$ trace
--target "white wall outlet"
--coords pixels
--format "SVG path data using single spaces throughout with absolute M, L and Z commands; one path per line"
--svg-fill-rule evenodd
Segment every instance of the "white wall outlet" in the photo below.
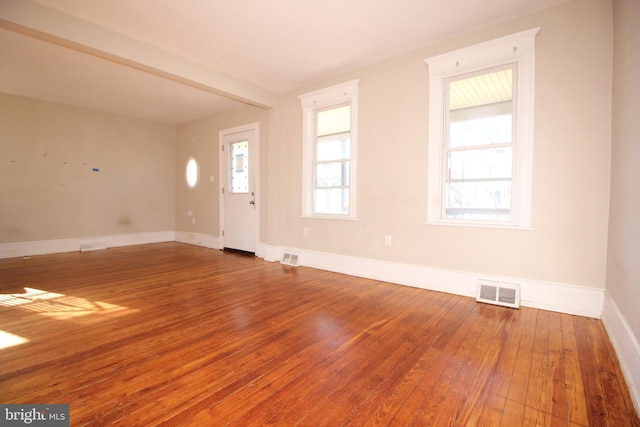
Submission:
M 192 224 L 196 224 L 196 220 L 194 216 L 192 219 Z
M 309 228 L 307 227 L 303 227 L 303 235 L 304 237 L 308 237 L 309 235 Z
M 391 246 L 392 242 L 392 236 L 390 235 L 385 235 L 384 240 L 384 245 L 387 246 Z

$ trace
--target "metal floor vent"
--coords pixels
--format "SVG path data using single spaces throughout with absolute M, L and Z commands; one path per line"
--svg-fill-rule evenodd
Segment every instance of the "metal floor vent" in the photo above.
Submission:
M 492 304 L 515 308 L 519 308 L 520 304 L 520 286 L 517 284 L 504 283 L 485 280 L 478 280 L 478 292 L 477 301 Z
M 291 252 L 284 252 L 282 256 L 281 263 L 287 265 L 297 267 L 299 264 L 299 254 L 298 254 Z

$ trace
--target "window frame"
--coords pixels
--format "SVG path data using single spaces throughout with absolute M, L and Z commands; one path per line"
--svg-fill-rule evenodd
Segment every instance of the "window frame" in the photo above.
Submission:
M 200 179 L 200 166 L 198 160 L 193 156 L 189 156 L 185 164 L 185 182 L 189 190 L 194 190 L 198 186 Z M 193 174 L 189 172 L 192 170 L 189 165 L 194 165 Z M 190 181 L 190 177 L 193 177 L 194 180 L 193 185 Z
M 358 94 L 359 78 L 315 91 L 306 93 L 299 96 L 303 111 L 303 153 L 302 176 L 302 216 L 314 218 L 347 219 L 356 219 L 357 181 L 357 124 Z M 347 214 L 329 213 L 315 213 L 314 205 L 315 191 L 315 171 L 317 163 L 316 154 L 318 140 L 316 122 L 317 112 L 324 111 L 345 106 L 350 105 L 350 146 L 348 187 L 349 193 L 349 208 Z
M 535 86 L 535 36 L 540 31 L 538 27 L 425 59 L 429 67 L 429 127 L 427 201 L 427 224 L 531 229 L 531 204 L 534 102 Z M 513 164 L 511 217 L 510 221 L 445 218 L 445 187 L 446 158 L 444 157 L 446 140 L 445 91 L 448 82 L 468 75 L 479 74 L 510 65 L 515 65 L 514 85 L 515 101 L 513 107 L 514 118 Z

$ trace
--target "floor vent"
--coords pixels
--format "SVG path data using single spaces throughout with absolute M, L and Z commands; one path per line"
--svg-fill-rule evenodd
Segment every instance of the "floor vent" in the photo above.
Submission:
M 103 242 L 96 242 L 94 243 L 84 243 L 80 244 L 80 251 L 83 252 L 93 251 L 98 250 L 102 250 L 106 249 L 106 244 Z
M 478 292 L 477 301 L 486 303 L 515 308 L 519 308 L 520 304 L 520 286 L 517 284 L 504 283 L 485 280 L 478 280 Z
M 282 256 L 281 263 L 287 265 L 297 267 L 299 264 L 299 255 L 295 253 L 291 252 L 284 252 Z

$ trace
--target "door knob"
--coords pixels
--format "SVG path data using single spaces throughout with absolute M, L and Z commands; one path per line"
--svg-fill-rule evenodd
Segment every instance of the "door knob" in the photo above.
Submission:
M 255 205 L 255 201 L 253 200 L 252 200 L 248 202 L 250 203 L 248 204 Z

